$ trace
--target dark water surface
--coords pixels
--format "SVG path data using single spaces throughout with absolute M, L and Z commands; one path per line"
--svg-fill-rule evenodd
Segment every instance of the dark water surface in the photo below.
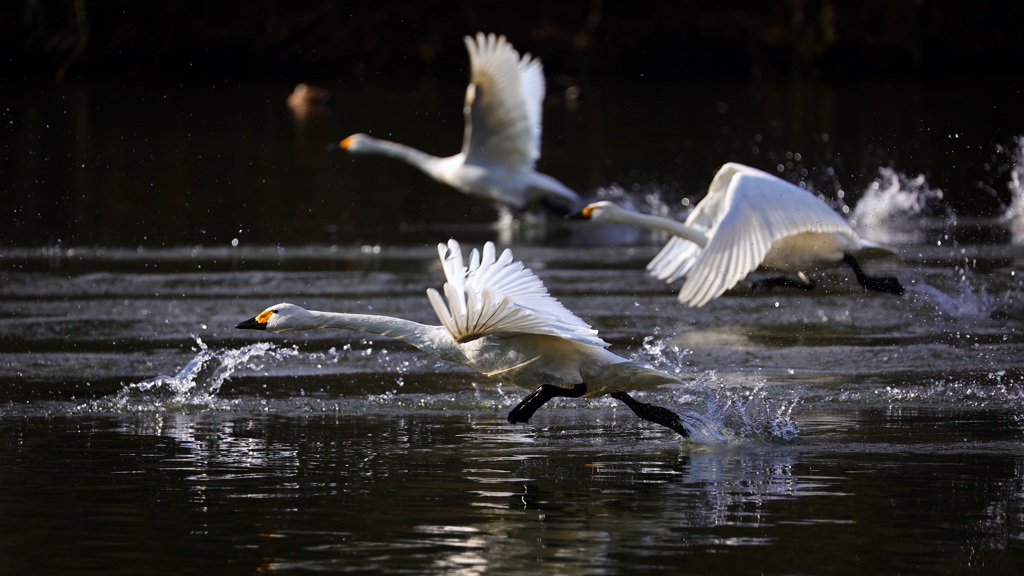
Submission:
M 821 193 L 854 220 L 866 237 L 894 245 L 901 258 L 865 262 L 872 273 L 896 274 L 909 289 L 902 298 L 862 293 L 843 267 L 818 274 L 818 293 L 752 292 L 745 283 L 700 310 L 683 308 L 669 288 L 642 273 L 664 238 L 617 227 L 524 224 L 520 230 L 493 230 L 494 212 L 386 159 L 327 154 L 324 144 L 361 130 L 441 153 L 456 151 L 461 136 L 460 87 L 343 86 L 332 109 L 297 118 L 283 105 L 287 85 L 102 85 L 59 92 L 47 86 L 3 87 L 12 134 L 0 163 L 7 190 L 0 272 L 0 572 L 15 574 L 296 573 L 300 572 L 565 574 L 592 573 L 1017 574 L 1024 568 L 1024 236 L 1013 214 L 1024 166 L 1019 91 L 996 85 L 652 85 L 615 87 L 586 87 L 577 106 L 549 98 L 542 168 L 591 198 L 611 197 L 643 210 L 682 215 L 681 198 L 698 200 L 718 165 L 730 159 L 776 171 Z M 612 399 L 553 401 L 527 425 L 509 426 L 504 416 L 524 394 L 386 339 L 342 331 L 279 335 L 233 330 L 234 324 L 282 300 L 325 310 L 380 313 L 435 323 L 423 290 L 443 284 L 434 246 L 452 236 L 469 245 L 502 238 L 568 307 L 601 331 L 617 353 L 680 375 L 688 386 L 640 393 L 645 400 L 701 412 L 715 429 L 690 441 L 644 424 Z

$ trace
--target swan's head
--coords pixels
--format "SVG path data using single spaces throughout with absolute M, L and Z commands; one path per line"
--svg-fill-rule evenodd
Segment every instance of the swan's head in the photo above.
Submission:
M 344 139 L 338 144 L 338 148 L 348 152 L 357 153 L 367 151 L 371 149 L 375 139 L 368 135 L 362 133 L 358 133 L 349 136 Z
M 579 211 L 568 216 L 567 219 L 583 220 L 604 221 L 613 220 L 616 215 L 621 214 L 624 210 L 617 205 L 609 201 L 597 201 L 586 206 Z
M 299 306 L 288 303 L 281 303 L 266 309 L 256 316 L 236 325 L 236 329 L 247 329 L 266 330 L 276 332 L 282 332 L 312 329 L 316 327 L 310 312 Z

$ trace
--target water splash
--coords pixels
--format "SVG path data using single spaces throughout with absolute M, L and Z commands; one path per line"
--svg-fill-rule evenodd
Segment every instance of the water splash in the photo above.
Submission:
M 1020 275 L 1012 268 L 1008 273 L 1011 282 L 1001 287 L 995 284 L 991 286 L 977 276 L 974 269 L 978 261 L 964 257 L 959 265 L 954 268 L 956 283 L 951 289 L 941 289 L 931 285 L 919 277 L 915 282 L 905 284 L 907 295 L 913 302 L 932 305 L 940 317 L 956 320 L 986 319 L 996 321 L 1014 320 L 1024 318 L 1024 288 L 1016 278 Z
M 709 419 L 725 429 L 731 430 L 736 437 L 755 440 L 791 442 L 798 437 L 798 427 L 791 414 L 798 402 L 794 399 L 782 399 L 770 397 L 770 387 L 762 380 L 757 380 L 753 387 L 743 387 L 725 386 L 714 372 L 706 372 L 698 381 L 698 389 L 704 397 L 705 406 L 704 411 Z
M 592 200 L 605 200 L 613 202 L 626 209 L 641 213 L 683 220 L 689 209 L 687 205 L 667 202 L 662 188 L 655 184 L 642 185 L 635 184 L 628 188 L 615 184 L 597 189 Z M 588 225 L 576 227 L 573 233 L 575 241 L 585 246 L 598 246 L 665 242 L 667 238 L 666 233 L 647 230 L 633 225 L 604 223 L 600 225 Z
M 906 406 L 923 405 L 947 406 L 951 405 L 976 408 L 1007 408 L 1018 423 L 1024 424 L 1024 414 L 1021 410 L 1024 406 L 1024 384 L 1015 380 L 1004 370 L 996 370 L 976 379 L 968 380 L 947 380 L 943 379 L 923 384 L 907 384 L 900 386 L 888 386 L 883 389 L 874 391 L 874 395 L 892 405 Z
M 909 296 L 917 301 L 924 300 L 933 305 L 938 313 L 944 316 L 952 318 L 979 318 L 991 315 L 997 303 L 995 298 L 989 294 L 984 285 L 980 285 L 976 280 L 967 263 L 957 269 L 959 276 L 957 285 L 952 293 L 947 293 L 922 281 L 916 282 L 906 287 Z
M 877 398 L 887 403 L 890 409 L 898 409 L 910 406 L 936 406 L 943 407 L 954 405 L 960 408 L 995 409 L 1005 410 L 1008 416 L 1019 429 L 1024 430 L 1024 383 L 1020 378 L 1020 374 L 1010 374 L 1005 370 L 994 370 L 978 377 L 959 380 L 941 379 L 923 384 L 907 384 L 899 386 L 888 386 L 873 393 Z
M 726 442 L 747 439 L 788 442 L 796 439 L 799 431 L 790 414 L 798 402 L 773 398 L 769 394 L 770 389 L 764 381 L 757 380 L 753 387 L 730 385 L 725 382 L 712 370 L 698 376 L 694 385 L 686 387 L 687 394 L 698 404 L 697 410 L 676 410 L 680 417 L 691 431 L 693 440 L 707 442 L 713 441 Z M 686 367 L 693 363 L 693 350 L 678 346 L 655 334 L 644 338 L 642 348 L 631 359 L 636 362 L 650 365 L 668 373 L 681 377 L 692 370 Z
M 628 189 L 616 184 L 598 189 L 596 195 L 599 200 L 606 200 L 614 202 L 625 208 L 647 214 L 684 220 L 690 210 L 690 203 L 688 198 L 677 204 L 666 200 L 666 195 L 662 187 L 656 184 L 643 185 L 639 184 L 634 184 Z
M 821 410 L 834 411 L 837 407 L 846 406 L 857 409 L 882 407 L 892 410 L 925 408 L 930 409 L 1003 409 L 1024 430 L 1024 374 L 1018 369 L 995 368 L 990 370 L 933 378 L 911 376 L 904 382 L 879 386 L 869 382 L 851 383 L 841 386 L 828 384 L 817 387 L 804 387 L 800 392 L 800 404 L 803 409 L 814 411 Z
M 673 375 L 680 376 L 689 371 L 686 367 L 693 364 L 693 349 L 685 348 L 673 343 L 669 339 L 659 336 L 660 329 L 655 327 L 653 335 L 645 336 L 640 350 L 632 356 L 632 360 L 639 363 L 648 364 Z
M 851 225 L 876 241 L 888 243 L 912 243 L 924 240 L 928 219 L 940 218 L 947 230 L 955 224 L 955 213 L 944 201 L 942 190 L 930 187 L 923 175 L 909 177 L 890 168 L 884 167 L 879 169 L 879 175 L 868 187 L 850 214 Z
M 1007 187 L 1011 196 L 1011 201 L 1002 217 L 1010 224 L 1014 244 L 1024 244 L 1024 136 L 1019 136 L 1013 139 L 1013 146 L 1008 149 L 1000 147 L 1000 151 L 1006 154 L 1009 158 L 1010 167 L 1008 177 Z
M 127 384 L 116 394 L 110 397 L 98 399 L 78 407 L 79 411 L 101 411 L 134 412 L 195 407 L 204 408 L 214 408 L 224 403 L 217 397 L 221 387 L 235 372 L 244 369 L 258 370 L 264 367 L 266 361 L 298 355 L 296 348 L 280 348 L 269 342 L 256 343 L 237 349 L 211 350 L 200 338 L 196 337 L 196 356 L 174 375 L 161 375 L 136 383 Z
M 753 386 L 727 384 L 712 370 L 697 377 L 696 381 L 683 387 L 674 387 L 671 391 L 649 392 L 646 401 L 669 408 L 674 411 L 691 434 L 690 438 L 692 442 L 705 444 L 786 443 L 796 440 L 799 434 L 798 426 L 791 413 L 799 402 L 797 398 L 779 398 L 772 395 L 773 389 L 765 382 L 757 379 Z

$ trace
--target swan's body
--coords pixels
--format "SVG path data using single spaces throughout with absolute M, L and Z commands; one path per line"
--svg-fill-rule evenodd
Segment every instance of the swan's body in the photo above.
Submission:
M 447 280 L 443 296 L 431 287 L 426 293 L 442 325 L 427 325 L 395 317 L 314 311 L 286 303 L 275 305 L 237 326 L 279 332 L 331 328 L 357 330 L 395 338 L 446 361 L 464 364 L 495 380 L 534 391 L 508 415 L 511 422 L 525 422 L 545 401 L 557 396 L 586 397 L 609 395 L 621 400 L 642 417 L 687 434 L 678 416 L 664 409 L 632 400 L 625 392 L 667 384 L 682 384 L 677 377 L 631 362 L 605 349 L 607 345 L 594 330 L 550 295 L 541 281 L 506 249 L 498 258 L 492 243 L 485 244 L 482 254 L 473 249 L 467 269 L 458 243 L 453 240 L 438 247 Z
M 533 202 L 540 201 L 560 207 L 567 207 L 578 200 L 577 194 L 556 179 L 533 170 L 540 155 L 542 106 L 545 90 L 545 82 L 540 61 L 527 54 L 522 56 L 501 36 L 477 34 L 476 38 L 465 37 L 471 65 L 471 79 L 466 92 L 464 111 L 465 123 L 462 150 L 451 157 L 436 157 L 405 145 L 358 134 L 347 137 L 339 145 L 348 152 L 380 154 L 396 158 L 417 167 L 428 175 L 469 195 L 489 200 L 501 206 L 519 210 Z
M 852 254 L 865 250 L 890 250 L 882 246 L 862 239 L 840 215 L 811 193 L 765 172 L 736 163 L 727 163 L 715 175 L 706 197 L 697 204 L 684 222 L 629 211 L 609 202 L 597 202 L 586 207 L 579 213 L 584 219 L 635 225 L 668 233 L 673 236 L 647 267 L 650 274 L 669 283 L 687 276 L 678 296 L 680 301 L 694 307 L 702 306 L 732 287 L 759 266 L 799 274 L 804 283 L 776 280 L 765 285 L 789 285 L 809 289 L 815 285 L 804 274 L 842 260 L 850 265 L 864 288 L 902 294 L 902 287 L 895 278 L 865 276 Z

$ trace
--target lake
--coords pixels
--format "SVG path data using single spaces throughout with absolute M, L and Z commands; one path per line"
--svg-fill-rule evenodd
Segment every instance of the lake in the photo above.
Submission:
M 679 305 L 674 291 L 643 272 L 666 238 L 626 227 L 525 218 L 519 229 L 495 229 L 495 211 L 389 159 L 328 153 L 326 145 L 362 131 L 444 155 L 460 148 L 462 87 L 390 82 L 338 84 L 331 107 L 296 113 L 283 103 L 292 86 L 273 83 L 91 83 L 58 88 L 46 83 L 2 86 L 8 130 L 0 166 L 7 187 L 0 262 L 0 552 L 4 572 L 45 574 L 293 573 L 318 571 L 425 574 L 796 573 L 1015 574 L 1024 569 L 1024 218 L 1024 189 L 1024 120 L 1018 83 L 645 82 L 619 85 L 581 85 L 578 100 L 553 87 L 545 107 L 542 168 L 590 199 L 608 198 L 647 212 L 683 217 L 724 161 L 745 162 L 816 191 L 854 222 L 863 236 L 893 246 L 900 256 L 864 262 L 869 273 L 897 275 L 908 290 L 902 297 L 862 292 L 846 267 L 823 271 L 814 292 L 751 290 L 747 281 L 699 310 Z M 324 310 L 386 314 L 436 324 L 424 290 L 444 284 L 435 246 L 453 236 L 469 248 L 491 239 L 510 247 L 567 307 L 600 331 L 616 353 L 678 375 L 687 386 L 637 393 L 638 399 L 701 413 L 722 435 L 686 438 L 642 422 L 615 400 L 554 400 L 525 425 L 509 425 L 504 416 L 525 394 L 385 338 L 343 331 L 273 334 L 234 330 L 235 324 L 282 300 Z

